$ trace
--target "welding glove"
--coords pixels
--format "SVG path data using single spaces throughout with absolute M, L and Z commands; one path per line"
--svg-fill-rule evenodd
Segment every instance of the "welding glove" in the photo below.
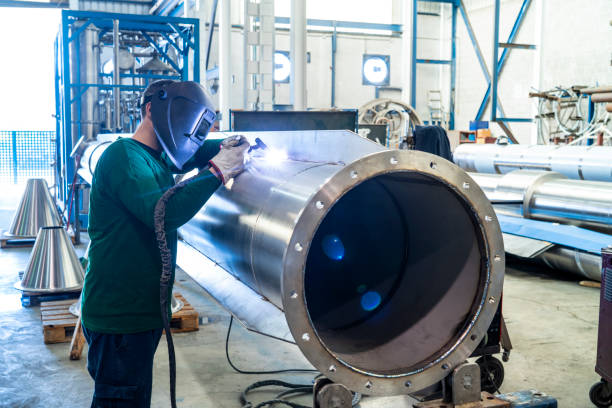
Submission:
M 225 184 L 231 179 L 235 177 L 243 171 L 245 167 L 245 157 L 250 145 L 247 139 L 241 135 L 236 135 L 223 140 L 220 145 L 220 152 L 209 161 L 209 163 L 214 174 Z

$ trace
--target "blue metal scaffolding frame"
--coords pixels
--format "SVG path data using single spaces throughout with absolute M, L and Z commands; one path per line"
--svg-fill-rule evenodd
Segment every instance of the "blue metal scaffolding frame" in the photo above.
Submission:
M 413 0 L 412 42 L 411 63 L 411 98 L 410 105 L 416 109 L 417 64 L 431 64 L 443 66 L 446 65 L 450 67 L 450 91 L 449 114 L 449 129 L 452 130 L 455 126 L 455 98 L 456 76 L 456 44 L 457 16 L 461 1 L 457 0 Z M 428 2 L 450 4 L 452 8 L 451 35 L 451 54 L 450 59 L 422 59 L 417 57 L 417 30 L 418 16 L 417 7 L 419 1 L 424 2 Z
M 412 53 L 411 69 L 412 73 L 411 84 L 411 105 L 416 108 L 417 64 L 430 64 L 447 65 L 451 67 L 449 116 L 449 128 L 454 130 L 455 120 L 456 62 L 456 44 L 457 14 L 461 15 L 481 69 L 487 82 L 487 89 L 475 117 L 476 122 L 481 120 L 490 101 L 492 106 L 491 113 L 491 121 L 498 123 L 509 137 L 511 141 L 517 142 L 506 122 L 532 122 L 530 118 L 508 118 L 505 114 L 498 93 L 498 85 L 500 76 L 512 48 L 527 49 L 534 49 L 534 45 L 520 44 L 514 43 L 528 9 L 531 4 L 532 0 L 524 0 L 507 41 L 503 44 L 499 40 L 499 28 L 500 0 L 495 0 L 494 27 L 493 67 L 492 74 L 489 70 L 462 0 L 413 0 Z M 451 49 L 451 57 L 447 60 L 433 60 L 419 59 L 417 55 L 417 5 L 419 1 L 450 4 L 452 8 Z M 498 52 L 500 48 L 505 48 L 500 58 Z
M 70 185 L 76 170 L 74 161 L 70 156 L 76 137 L 72 133 L 72 118 L 73 108 L 79 114 L 81 107 L 80 98 L 89 87 L 96 87 L 100 89 L 127 91 L 142 91 L 150 80 L 161 79 L 171 79 L 200 81 L 199 19 L 184 18 L 68 10 L 63 10 L 60 29 L 54 44 L 55 72 L 56 122 L 56 159 L 58 198 L 64 202 L 68 201 Z M 126 72 L 121 73 L 121 78 L 143 78 L 146 85 L 104 84 L 101 79 L 109 74 L 98 72 L 98 83 L 81 83 L 71 80 L 72 64 L 76 64 L 76 72 L 79 72 L 79 56 L 71 60 L 71 42 L 77 43 L 75 48 L 78 52 L 79 34 L 92 24 L 100 30 L 100 38 L 106 33 L 112 31 L 114 19 L 118 21 L 120 31 L 128 30 L 138 32 L 160 54 L 161 58 L 175 69 L 180 75 L 155 75 L 144 73 Z M 172 46 L 181 57 L 178 63 L 168 56 L 168 50 Z M 193 69 L 190 73 L 189 52 L 193 52 Z M 162 37 L 164 44 L 158 39 L 153 37 Z
M 480 120 L 483 114 L 489 99 L 491 100 L 491 121 L 503 123 L 508 122 L 533 122 L 532 118 L 512 118 L 506 117 L 502 112 L 502 116 L 498 116 L 498 86 L 500 75 L 507 60 L 511 49 L 515 48 L 522 49 L 535 49 L 535 46 L 531 45 L 513 43 L 516 37 L 524 20 L 526 14 L 532 2 L 531 0 L 524 0 L 515 21 L 508 39 L 506 43 L 500 43 L 499 38 L 500 14 L 500 0 L 495 0 L 494 21 L 493 50 L 493 65 L 495 68 L 493 71 L 493 78 L 489 82 L 485 96 L 477 114 L 476 120 Z M 499 48 L 504 48 L 501 57 L 499 57 Z

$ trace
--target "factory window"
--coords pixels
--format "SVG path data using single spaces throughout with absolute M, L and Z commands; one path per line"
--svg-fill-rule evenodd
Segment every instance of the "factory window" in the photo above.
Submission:
M 291 66 L 290 55 L 288 51 L 276 51 L 274 57 L 274 81 L 278 83 L 289 83 L 290 81 Z
M 370 0 L 307 0 L 307 18 L 312 19 L 361 22 L 391 24 L 393 17 L 393 0 L 381 0 L 377 1 L 374 7 Z M 275 0 L 275 16 L 290 17 L 290 2 L 285 0 Z
M 61 10 L 51 9 L 4 8 L 0 7 L 0 39 L 3 61 L 0 65 L 0 76 L 6 79 L 3 83 L 3 98 L 0 98 L 0 130 L 29 130 L 55 130 L 55 120 L 52 116 L 55 111 L 54 54 L 54 42 L 61 19 Z
M 365 85 L 384 86 L 388 86 L 390 81 L 390 57 L 387 55 L 381 55 L 363 54 L 362 73 L 362 84 Z

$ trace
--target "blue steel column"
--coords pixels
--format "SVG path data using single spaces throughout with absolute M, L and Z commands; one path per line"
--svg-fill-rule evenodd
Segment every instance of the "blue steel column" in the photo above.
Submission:
M 62 43 L 63 63 L 64 103 L 64 110 L 63 121 L 64 127 L 63 136 L 61 139 L 62 147 L 61 166 L 66 169 L 63 173 L 64 177 L 62 184 L 62 194 L 65 201 L 68 196 L 68 181 L 66 178 L 73 174 L 74 170 L 73 166 L 68 157 L 72 147 L 68 148 L 68 143 L 72 141 L 71 128 L 72 117 L 71 114 L 71 92 L 70 69 L 69 40 L 69 31 L 70 23 L 67 10 L 62 10 Z
M 76 71 L 77 75 L 76 82 L 72 84 L 75 91 L 75 96 L 73 99 L 71 96 L 71 105 L 76 102 L 76 116 L 78 119 L 77 125 L 78 133 L 77 135 L 71 135 L 70 145 L 70 149 L 67 150 L 72 152 L 72 147 L 74 143 L 72 137 L 76 136 L 77 140 L 84 133 L 82 132 L 81 109 L 82 105 L 80 100 L 87 88 L 83 87 L 81 81 L 80 72 L 81 74 L 80 65 L 80 35 L 74 35 L 68 40 L 74 42 L 75 57 L 74 55 L 73 60 L 76 66 Z M 69 180 L 73 179 L 71 174 L 69 179 Z
M 193 40 L 194 48 L 193 75 L 194 82 L 200 82 L 200 35 L 199 18 L 194 23 L 194 42 Z
M 451 43 L 451 58 L 450 87 L 449 126 L 449 130 L 454 130 L 455 126 L 455 110 L 456 88 L 456 42 L 457 20 L 457 16 L 458 6 L 455 2 L 452 6 L 452 25 L 451 36 L 452 34 Z
M 60 94 L 60 76 L 59 71 L 60 67 L 59 50 L 59 44 L 60 38 L 58 33 L 54 42 L 54 75 L 55 97 L 55 117 L 56 121 L 55 144 L 55 155 L 54 160 L 55 164 L 54 175 L 54 179 L 56 187 L 55 191 L 56 197 L 54 198 L 58 199 L 60 194 L 59 190 L 60 180 L 60 176 L 59 171 L 60 167 L 58 161 L 60 157 L 59 141 L 61 136 L 61 120 L 62 116 Z
M 531 4 L 531 0 L 524 0 L 513 27 L 506 43 L 513 43 L 514 39 L 518 33 L 528 9 Z M 510 51 L 510 48 L 504 48 L 501 57 L 498 62 L 497 60 L 492 68 L 493 74 L 500 75 L 502 71 Z M 476 120 L 481 120 L 488 102 L 491 91 L 491 82 L 489 81 L 487 85 L 487 89 L 484 96 L 476 116 Z M 497 45 L 499 45 L 499 27 L 496 25 L 497 33 Z M 495 47 L 494 52 L 498 52 L 498 47 Z
M 499 74 L 498 62 L 499 54 L 499 30 L 500 8 L 500 0 L 495 0 L 494 21 L 493 48 L 493 60 L 492 67 L 494 67 L 492 75 L 493 76 L 492 81 L 491 87 L 492 91 L 491 96 L 491 121 L 495 122 L 496 120 L 498 84 Z
M 189 42 L 185 40 L 183 40 L 183 48 L 182 57 L 183 55 L 182 61 L 183 65 L 182 74 L 181 76 L 183 81 L 188 81 L 189 79 Z M 195 69 L 195 64 L 194 67 Z
M 417 9 L 418 9 L 417 5 L 418 1 L 417 0 L 413 0 L 413 14 L 412 29 L 413 37 L 412 35 L 411 72 L 411 98 L 410 105 L 416 110 L 416 79 L 417 73 L 416 69 L 417 65 L 417 16 L 418 14 Z M 411 0 L 404 0 L 409 1 Z

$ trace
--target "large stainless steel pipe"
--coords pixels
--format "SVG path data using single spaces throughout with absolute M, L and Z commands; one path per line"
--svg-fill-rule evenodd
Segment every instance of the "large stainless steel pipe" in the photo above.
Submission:
M 471 173 L 471 177 L 476 181 L 490 199 L 507 200 L 513 200 L 522 202 L 522 210 L 524 218 L 529 218 L 595 228 L 602 231 L 612 232 L 612 183 L 568 179 L 562 174 L 555 172 L 528 170 L 516 170 L 503 175 Z
M 253 158 L 247 171 L 238 177 L 230 189 L 220 188 L 193 220 L 180 230 L 183 239 L 284 311 L 291 332 L 302 352 L 325 376 L 366 394 L 402 394 L 419 390 L 440 380 L 469 355 L 485 333 L 500 296 L 504 269 L 504 254 L 500 231 L 493 209 L 484 195 L 469 176 L 451 163 L 436 156 L 414 151 L 389 151 L 350 132 L 325 131 L 246 134 L 250 140 L 259 135 L 272 150 L 260 157 Z M 282 151 L 291 159 L 277 161 L 274 156 Z
M 454 153 L 454 162 L 466 171 L 482 173 L 496 173 L 503 174 L 519 169 L 545 170 L 558 172 L 569 178 L 598 181 L 612 181 L 612 146 L 574 146 L 542 145 L 462 144 L 457 147 Z
M 246 171 L 236 178 L 230 188 L 221 187 L 191 221 L 180 229 L 181 238 L 274 305 L 270 308 L 284 311 L 284 317 L 297 346 L 314 366 L 326 376 L 361 393 L 379 395 L 408 394 L 440 381 L 470 355 L 484 336 L 500 301 L 504 270 L 504 251 L 499 225 L 489 201 L 468 174 L 444 159 L 418 151 L 392 151 L 347 131 L 246 133 L 250 141 L 259 136 L 270 148 L 266 151 L 255 151 Z M 219 284 L 226 287 L 237 280 L 220 278 Z M 195 267 L 204 268 L 204 264 L 195 262 Z

